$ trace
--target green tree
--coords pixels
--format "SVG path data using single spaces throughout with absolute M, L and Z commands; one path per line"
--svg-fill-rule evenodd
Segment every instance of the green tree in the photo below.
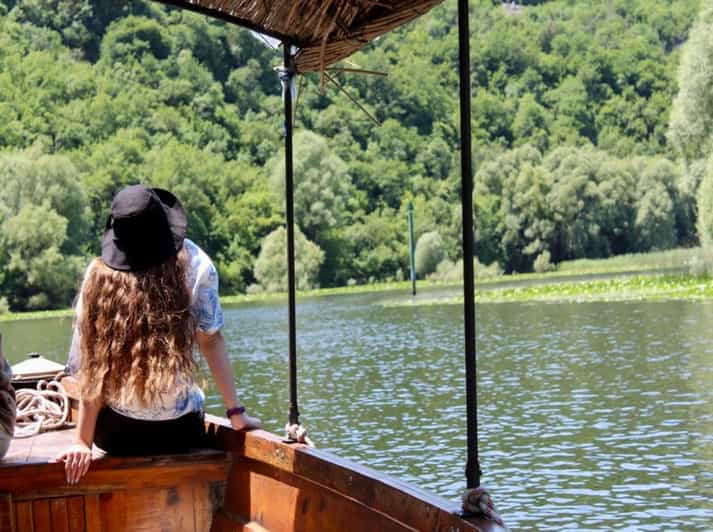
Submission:
M 522 271 L 529 269 L 531 260 L 523 251 L 531 242 L 524 234 L 532 218 L 526 206 L 530 202 L 536 210 L 540 209 L 534 206 L 542 204 L 542 194 L 546 192 L 541 187 L 546 186 L 544 174 L 533 169 L 541 166 L 542 158 L 540 151 L 528 144 L 504 153 L 492 161 L 482 165 L 476 175 L 474 191 L 476 239 L 476 247 L 478 255 L 485 263 L 499 262 L 509 271 L 515 270 Z M 519 186 L 527 187 L 529 191 L 519 190 Z
M 265 237 L 262 243 L 260 253 L 255 263 L 255 277 L 265 290 L 271 292 L 287 290 L 287 232 L 284 227 L 279 227 Z M 318 287 L 318 277 L 319 269 L 324 259 L 324 252 L 315 244 L 309 241 L 297 227 L 295 233 L 295 274 L 296 286 L 298 290 L 305 290 Z
M 662 185 L 658 184 L 649 190 L 638 200 L 636 219 L 636 224 L 639 240 L 639 248 L 643 251 L 668 249 L 676 245 L 675 217 L 673 211 L 674 207 L 671 199 Z
M 67 241 L 68 220 L 54 211 L 48 201 L 38 205 L 27 204 L 15 215 L 8 218 L 2 223 L 2 243 L 0 247 L 8 252 L 9 258 L 6 267 L 6 274 L 2 287 L 13 310 L 56 308 L 69 305 L 76 290 L 84 259 L 78 256 L 66 256 L 61 251 Z
M 596 133 L 594 119 L 585 86 L 580 78 L 573 76 L 568 76 L 555 88 L 547 92 L 545 99 L 554 110 L 554 121 L 551 127 L 551 145 L 557 145 L 564 143 L 575 145 L 580 144 L 586 141 L 596 142 Z
M 342 159 L 332 153 L 325 139 L 311 132 L 301 131 L 294 136 L 294 203 L 296 220 L 309 239 L 320 242 L 320 234 L 329 229 L 347 222 L 349 218 L 350 200 L 353 195 L 353 187 L 347 166 Z M 284 195 L 285 166 L 284 153 L 273 161 L 270 178 L 274 191 L 280 196 Z
M 698 233 L 702 242 L 710 242 L 709 231 L 711 213 L 705 211 L 711 207 L 707 196 L 710 191 L 710 185 L 706 184 L 706 190 L 699 190 L 699 186 L 703 187 L 703 181 L 708 179 L 713 141 L 713 97 L 710 88 L 713 84 L 713 6 L 705 5 L 700 12 L 697 22 L 691 30 L 689 41 L 684 45 L 678 75 L 680 89 L 673 102 L 669 131 L 669 137 L 683 163 L 684 171 L 680 186 L 682 196 L 689 219 L 702 218 L 698 223 Z M 694 198 L 697 203 L 694 207 Z
M 13 154 L 0 155 L 0 216 L 8 219 L 18 214 L 24 208 L 29 205 L 37 206 L 42 204 L 46 205 L 66 221 L 66 237 L 56 243 L 65 254 L 78 254 L 82 252 L 84 244 L 89 236 L 89 225 L 88 220 L 90 216 L 86 194 L 78 180 L 79 172 L 73 163 L 65 155 L 45 155 L 38 147 Z
M 555 229 L 551 252 L 555 262 L 581 257 L 601 257 L 608 255 L 608 242 L 602 236 L 599 213 L 601 204 L 601 193 L 598 186 L 600 179 L 600 169 L 606 158 L 604 154 L 595 150 L 587 149 L 559 148 L 547 156 L 543 162 L 545 171 L 552 179 L 552 187 L 547 199 L 553 214 Z
M 533 145 L 541 151 L 546 151 L 548 144 L 548 138 L 549 134 L 548 125 L 548 114 L 544 107 L 537 103 L 537 102 L 532 94 L 526 94 L 520 101 L 517 112 L 513 121 L 513 133 L 518 139 L 517 144 L 523 144 L 527 143 Z
M 702 244 L 706 246 L 713 246 L 713 157 L 711 157 L 704 177 L 698 190 L 698 210 L 699 214 L 697 222 L 698 233 Z
M 679 238 L 679 228 L 684 238 L 687 226 L 679 227 L 683 213 L 677 212 L 677 204 L 681 210 L 677 184 L 679 173 L 679 168 L 669 161 L 661 158 L 654 159 L 634 160 L 632 164 L 637 168 L 637 186 L 636 217 L 635 224 L 638 250 L 647 251 L 654 249 L 667 249 L 677 245 Z
M 423 234 L 418 240 L 416 244 L 415 257 L 415 265 L 417 274 L 423 277 L 436 271 L 437 267 L 446 256 L 444 251 L 443 240 L 437 231 L 432 231 Z
M 364 284 L 370 280 L 383 280 L 394 279 L 398 271 L 406 271 L 408 264 L 408 252 L 407 233 L 404 218 L 397 218 L 389 207 L 368 214 L 360 221 L 345 228 L 339 241 L 342 252 L 336 257 L 337 263 L 335 269 L 338 275 L 336 281 L 340 284 L 345 284 L 349 278 Z
M 713 84 L 713 6 L 707 5 L 702 9 L 695 26 L 691 29 L 689 41 L 684 45 L 678 75 L 680 89 L 673 102 L 669 135 L 674 146 L 689 167 L 709 155 L 713 146 L 713 95 L 710 88 Z
M 129 16 L 118 20 L 109 27 L 101 45 L 101 62 L 108 68 L 114 68 L 117 64 L 135 59 L 140 59 L 146 54 L 150 54 L 157 59 L 166 59 L 172 51 L 172 40 L 167 30 L 157 21 L 146 17 L 136 16 Z

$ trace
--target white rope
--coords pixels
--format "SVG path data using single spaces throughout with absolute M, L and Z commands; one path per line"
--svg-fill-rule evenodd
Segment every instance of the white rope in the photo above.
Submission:
M 307 430 L 300 424 L 290 424 L 288 423 L 285 428 L 287 436 L 289 440 L 304 444 L 310 447 L 316 447 L 312 441 L 307 434 Z
M 48 382 L 43 380 L 38 382 L 37 389 L 20 389 L 16 391 L 16 402 L 17 406 L 16 423 L 14 438 L 28 438 L 40 433 L 60 428 L 68 424 L 67 420 L 69 416 L 69 398 L 61 383 L 56 380 Z

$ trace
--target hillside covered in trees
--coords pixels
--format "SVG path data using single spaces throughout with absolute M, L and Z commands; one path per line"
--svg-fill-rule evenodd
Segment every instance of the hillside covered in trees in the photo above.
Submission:
M 98 249 L 110 199 L 124 185 L 141 182 L 174 190 L 189 211 L 189 235 L 216 260 L 224 293 L 280 288 L 283 276 L 282 122 L 279 80 L 273 70 L 282 56 L 247 31 L 145 0 L 0 0 L 0 305 L 18 310 L 60 307 L 70 304 L 83 268 Z M 713 107 L 710 59 L 713 55 L 710 7 L 700 13 L 698 0 L 531 1 L 514 11 L 495 1 L 473 0 L 471 29 L 474 151 L 476 162 L 476 248 L 479 261 L 511 272 L 544 269 L 559 261 L 690 245 L 713 238 Z M 329 84 L 322 94 L 318 74 L 302 78 L 296 112 L 295 164 L 300 286 L 332 286 L 402 278 L 408 269 L 407 204 L 415 204 L 417 238 L 425 235 L 421 253 L 440 259 L 443 269 L 459 260 L 460 236 L 456 3 L 448 0 L 424 17 L 372 43 L 344 65 L 388 73 L 388 77 L 342 74 L 339 82 L 378 119 L 380 126 Z

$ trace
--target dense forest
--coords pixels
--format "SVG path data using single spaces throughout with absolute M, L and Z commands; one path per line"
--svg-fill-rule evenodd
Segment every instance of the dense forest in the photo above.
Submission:
M 110 199 L 124 185 L 141 182 L 174 190 L 189 211 L 189 234 L 218 264 L 223 293 L 278 289 L 284 284 L 281 86 L 274 70 L 282 55 L 250 32 L 145 0 L 0 0 L 0 307 L 18 310 L 60 307 L 70 304 L 83 269 L 98 249 Z M 661 249 L 713 241 L 713 9 L 693 0 L 528 1 L 516 9 L 496 1 L 472 0 L 472 74 L 477 260 L 506 272 L 550 269 L 563 260 Z M 338 81 L 375 117 L 378 124 L 330 84 L 322 92 L 318 73 L 298 80 L 295 151 L 299 286 L 333 286 L 404 278 L 408 270 L 407 204 L 414 203 L 420 274 L 448 274 L 460 258 L 460 212 L 456 3 L 448 0 L 426 16 L 377 40 L 343 64 L 389 74 L 385 76 L 341 74 Z

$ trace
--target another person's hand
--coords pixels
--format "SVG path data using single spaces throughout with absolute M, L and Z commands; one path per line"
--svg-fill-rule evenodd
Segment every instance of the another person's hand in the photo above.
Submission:
M 258 429 L 262 427 L 261 420 L 258 418 L 249 416 L 245 413 L 232 415 L 230 418 L 231 425 L 234 430 L 245 430 Z
M 65 469 L 66 479 L 69 484 L 76 484 L 87 472 L 91 463 L 92 457 L 92 449 L 83 443 L 77 443 L 72 446 L 61 453 L 56 458 L 56 462 L 65 462 Z

